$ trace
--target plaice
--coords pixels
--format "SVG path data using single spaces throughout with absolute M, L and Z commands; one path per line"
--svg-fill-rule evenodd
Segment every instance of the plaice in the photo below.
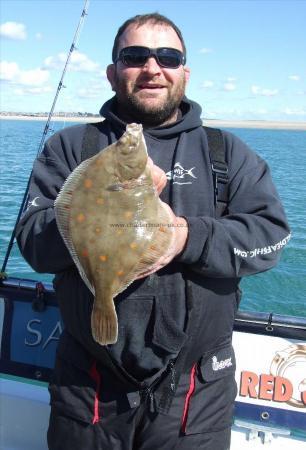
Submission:
M 140 274 L 149 270 L 160 257 L 166 254 L 174 238 L 174 230 L 170 225 L 171 219 L 168 211 L 160 200 L 154 187 L 148 162 L 147 150 L 141 124 L 128 124 L 124 134 L 117 142 L 102 150 L 96 155 L 80 164 L 68 177 L 55 202 L 55 212 L 58 228 L 83 280 L 94 295 L 94 301 L 91 322 L 93 339 L 102 345 L 116 343 L 118 335 L 118 323 L 113 299 L 137 278 Z

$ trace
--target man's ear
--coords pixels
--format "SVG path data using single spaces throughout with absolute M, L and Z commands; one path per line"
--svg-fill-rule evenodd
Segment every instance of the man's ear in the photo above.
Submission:
M 111 85 L 113 92 L 115 89 L 115 73 L 116 67 L 115 69 L 115 64 L 111 64 L 107 66 L 106 72 L 108 80 Z
M 188 67 L 184 67 L 185 79 L 186 83 L 188 83 L 190 76 L 190 69 Z

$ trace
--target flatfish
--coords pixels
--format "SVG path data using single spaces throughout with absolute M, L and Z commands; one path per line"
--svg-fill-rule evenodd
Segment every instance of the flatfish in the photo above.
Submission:
M 94 295 L 94 301 L 91 318 L 92 335 L 95 341 L 102 345 L 116 343 L 118 336 L 118 322 L 114 304 L 114 297 L 124 290 L 141 274 L 149 270 L 160 257 L 164 255 L 172 244 L 174 237 L 173 227 L 169 226 L 171 219 L 168 211 L 160 200 L 151 176 L 146 145 L 141 124 L 128 124 L 125 132 L 119 140 L 83 162 L 72 172 L 65 182 L 55 201 L 55 213 L 58 228 L 83 280 Z

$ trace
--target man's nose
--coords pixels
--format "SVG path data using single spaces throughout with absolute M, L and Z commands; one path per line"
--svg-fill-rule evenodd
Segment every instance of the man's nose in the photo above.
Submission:
M 161 72 L 161 68 L 158 63 L 155 56 L 150 56 L 147 60 L 143 68 L 149 73 L 157 73 Z

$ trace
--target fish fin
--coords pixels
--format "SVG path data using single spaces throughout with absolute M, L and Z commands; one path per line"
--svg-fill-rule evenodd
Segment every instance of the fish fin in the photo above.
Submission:
M 96 157 L 92 157 L 84 161 L 76 168 L 74 170 L 66 180 L 61 189 L 54 203 L 55 216 L 58 229 L 70 253 L 72 258 L 78 269 L 81 277 L 89 289 L 93 294 L 95 293 L 93 285 L 89 280 L 83 268 L 71 239 L 69 222 L 70 218 L 70 205 L 73 191 L 77 188 L 79 182 L 83 175 L 86 171 L 91 162 Z
M 109 302 L 106 307 L 104 304 L 102 308 L 97 306 L 97 302 L 95 300 L 94 304 L 91 317 L 91 322 L 92 334 L 95 341 L 101 345 L 113 344 L 117 341 L 118 337 L 118 323 L 117 316 L 114 305 L 113 301 Z

